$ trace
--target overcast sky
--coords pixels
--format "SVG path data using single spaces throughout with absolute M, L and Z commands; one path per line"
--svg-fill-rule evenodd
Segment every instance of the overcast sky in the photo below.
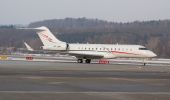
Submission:
M 31 22 L 43 20 L 48 19 L 60 19 L 68 17 L 78 18 L 79 17 L 95 18 L 102 19 L 110 21 L 122 22 L 126 22 L 140 20 L 140 21 L 147 20 L 169 19 L 170 19 L 170 0 L 0 0 L 0 24 L 28 24 Z

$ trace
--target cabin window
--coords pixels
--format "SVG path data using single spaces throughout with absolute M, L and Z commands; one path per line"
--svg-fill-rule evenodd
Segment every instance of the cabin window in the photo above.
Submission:
M 98 49 L 97 47 L 96 50 Z

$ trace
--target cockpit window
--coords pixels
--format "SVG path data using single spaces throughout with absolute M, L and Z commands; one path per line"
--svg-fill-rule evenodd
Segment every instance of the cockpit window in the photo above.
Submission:
M 146 48 L 139 48 L 139 50 L 149 50 Z

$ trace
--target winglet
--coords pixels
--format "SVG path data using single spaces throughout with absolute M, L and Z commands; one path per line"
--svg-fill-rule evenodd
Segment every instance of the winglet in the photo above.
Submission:
M 29 46 L 25 41 L 24 44 L 26 47 L 28 51 L 34 51 L 34 49 Z

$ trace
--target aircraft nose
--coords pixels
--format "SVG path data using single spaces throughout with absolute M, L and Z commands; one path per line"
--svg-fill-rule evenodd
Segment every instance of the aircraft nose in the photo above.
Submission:
M 151 58 L 158 56 L 153 52 L 149 50 L 150 51 L 145 52 L 146 57 Z
M 156 54 L 152 52 L 150 55 L 150 57 L 156 57 L 157 55 Z
M 153 55 L 154 53 L 153 57 L 156 57 L 157 56 L 154 52 Z

